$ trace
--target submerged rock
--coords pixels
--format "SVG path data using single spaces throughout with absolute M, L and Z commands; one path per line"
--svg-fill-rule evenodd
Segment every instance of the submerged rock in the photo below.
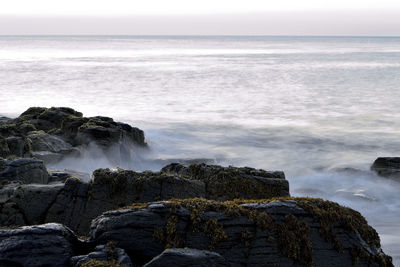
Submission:
M 379 175 L 385 177 L 394 179 L 400 181 L 400 157 L 378 157 L 374 162 L 371 167 L 371 170 L 375 172 Z
M 289 196 L 289 184 L 285 177 L 284 173 L 280 171 L 268 171 L 246 167 L 240 168 L 230 166 L 228 167 L 223 167 L 215 165 L 199 164 L 194 164 L 187 166 L 177 163 L 173 163 L 162 168 L 161 172 L 172 175 L 177 175 L 183 178 L 198 180 L 206 184 L 206 199 L 227 200 L 236 198 L 253 199 L 258 199 L 283 196 Z
M 224 257 L 228 266 L 309 266 L 351 266 L 359 262 L 358 266 L 392 266 L 391 259 L 382 252 L 378 235 L 359 213 L 351 209 L 342 207 L 335 203 L 318 199 L 293 198 L 291 199 L 234 201 L 220 202 L 201 199 L 176 200 L 133 205 L 120 210 L 107 212 L 93 221 L 91 228 L 91 241 L 100 244 L 113 240 L 117 246 L 122 248 L 139 263 L 146 263 L 161 253 L 167 248 L 183 247 L 202 250 L 212 250 Z
M 183 267 L 189 266 L 204 267 L 227 267 L 225 260 L 222 256 L 217 253 L 205 250 L 189 249 L 187 248 L 183 249 L 175 248 L 167 249 L 158 256 L 154 258 L 148 263 L 143 266 L 146 267 L 164 267 L 168 266 Z
M 55 266 L 68 266 L 70 259 L 74 252 L 74 244 L 78 242 L 76 236 L 69 229 L 62 225 L 56 224 L 43 224 L 45 225 L 30 226 L 14 229 L 0 229 L 0 266 L 19 266 L 24 267 Z

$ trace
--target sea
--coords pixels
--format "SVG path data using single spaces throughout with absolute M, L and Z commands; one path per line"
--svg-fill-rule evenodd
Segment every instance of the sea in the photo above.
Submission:
M 390 37 L 237 36 L 0 36 L 0 115 L 14 118 L 31 106 L 67 106 L 83 112 L 85 116 L 103 115 L 125 122 L 144 130 L 149 149 L 125 167 L 136 170 L 159 170 L 165 162 L 202 159 L 220 165 L 246 166 L 271 170 L 283 170 L 290 183 L 290 195 L 325 198 L 358 210 L 380 234 L 383 250 L 394 258 L 395 265 L 400 267 L 400 182 L 379 177 L 369 170 L 371 165 L 378 156 L 400 156 L 400 38 Z M 89 152 L 82 158 L 63 162 L 55 167 L 90 172 L 99 167 L 114 167 L 106 159 L 100 160 L 92 158 Z

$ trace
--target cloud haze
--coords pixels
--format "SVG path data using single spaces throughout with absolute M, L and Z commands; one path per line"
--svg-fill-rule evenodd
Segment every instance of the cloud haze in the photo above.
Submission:
M 54 34 L 77 35 L 91 34 L 96 35 L 221 35 L 358 35 L 381 36 L 400 36 L 400 25 L 399 12 L 395 11 L 363 10 L 354 11 L 346 10 L 338 11 L 282 11 L 250 13 L 222 14 L 172 15 L 141 15 L 107 16 L 74 16 L 70 15 L 60 16 L 38 15 L 0 15 L 0 35 L 6 35 Z

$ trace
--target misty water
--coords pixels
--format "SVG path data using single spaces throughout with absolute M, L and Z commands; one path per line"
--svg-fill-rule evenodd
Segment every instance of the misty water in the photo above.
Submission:
M 80 111 L 86 116 L 105 115 L 144 129 L 150 149 L 146 152 L 135 148 L 136 158 L 130 163 L 121 163 L 122 167 L 137 170 L 158 170 L 168 161 L 202 158 L 221 165 L 247 166 L 272 170 L 283 170 L 290 183 L 290 191 L 293 196 L 308 196 L 329 199 L 360 211 L 380 234 L 384 251 L 394 257 L 395 265 L 400 265 L 400 182 L 377 177 L 368 169 L 377 156 L 400 156 L 400 38 L 310 37 L 64 37 L 43 37 L 0 37 L 0 115 L 15 117 L 31 106 L 68 106 Z M 67 168 L 87 172 L 102 167 L 115 167 L 94 148 L 84 152 L 82 158 L 66 160 L 50 168 Z

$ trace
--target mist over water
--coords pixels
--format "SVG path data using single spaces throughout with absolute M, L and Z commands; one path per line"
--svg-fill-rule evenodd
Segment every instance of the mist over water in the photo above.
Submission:
M 68 106 L 80 111 L 86 116 L 105 115 L 143 129 L 150 149 L 146 151 L 132 147 L 131 160 L 106 157 L 95 147 L 89 147 L 80 158 L 71 158 L 50 167 L 90 172 L 97 168 L 118 166 L 138 170 L 158 170 L 171 161 L 202 158 L 221 165 L 247 166 L 272 170 L 283 170 L 289 180 L 292 195 L 326 198 L 360 211 L 379 232 L 385 252 L 395 257 L 395 264 L 400 266 L 400 183 L 378 177 L 368 170 L 377 156 L 400 156 L 400 122 L 399 111 L 400 89 L 400 38 L 229 37 L 0 37 L 0 115 L 16 116 L 31 106 Z

